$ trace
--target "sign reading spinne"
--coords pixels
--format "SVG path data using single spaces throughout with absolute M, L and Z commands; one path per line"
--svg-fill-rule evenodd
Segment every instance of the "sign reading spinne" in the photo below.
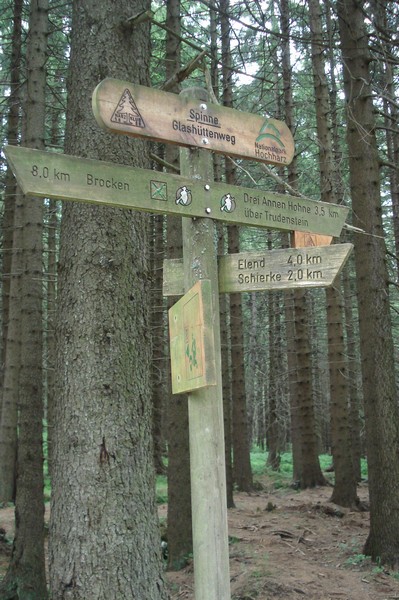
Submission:
M 144 138 L 191 147 L 196 146 L 226 154 L 282 166 L 290 164 L 294 155 L 294 141 L 291 133 L 285 122 L 251 113 L 246 113 L 216 104 L 196 101 L 187 97 L 174 94 L 124 81 L 109 78 L 102 81 L 94 91 L 92 101 L 93 111 L 99 125 L 108 131 L 115 133 Z

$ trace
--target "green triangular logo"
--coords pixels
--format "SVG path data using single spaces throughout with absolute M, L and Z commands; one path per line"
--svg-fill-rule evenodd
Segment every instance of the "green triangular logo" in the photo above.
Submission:
M 285 148 L 285 144 L 282 141 L 280 132 L 276 126 L 270 123 L 269 119 L 266 119 L 263 124 L 256 139 L 256 142 L 259 142 L 264 139 L 268 139 L 273 140 L 273 142 L 279 145 L 280 147 Z

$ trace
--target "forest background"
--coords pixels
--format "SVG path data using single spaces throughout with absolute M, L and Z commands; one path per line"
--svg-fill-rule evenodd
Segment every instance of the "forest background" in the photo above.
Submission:
M 251 446 L 266 448 L 270 467 L 278 470 L 282 452 L 293 451 L 293 482 L 301 489 L 325 484 L 317 455 L 332 452 L 335 477 L 332 500 L 342 506 L 359 507 L 357 495 L 361 457 L 367 456 L 370 497 L 370 532 L 364 551 L 376 560 L 399 568 L 398 468 L 399 426 L 397 387 L 399 204 L 398 179 L 398 7 L 396 2 L 327 1 L 183 2 L 118 1 L 103 0 L 61 4 L 46 0 L 2 2 L 2 78 L 1 145 L 14 144 L 160 170 L 179 171 L 177 148 L 114 136 L 98 130 L 90 106 L 92 90 L 108 75 L 174 92 L 196 85 L 206 88 L 214 102 L 283 120 L 295 135 L 295 158 L 288 168 L 214 156 L 215 180 L 347 205 L 351 214 L 341 240 L 353 242 L 356 252 L 333 289 L 236 294 L 221 297 L 222 365 L 228 506 L 234 504 L 234 490 L 252 491 Z M 0 434 L 0 502 L 15 502 L 17 526 L 10 565 L 2 587 L 4 598 L 45 598 L 48 593 L 44 556 L 43 489 L 43 449 L 51 485 L 51 511 L 49 564 L 51 598 L 110 598 L 118 588 L 120 597 L 165 598 L 167 593 L 162 576 L 154 492 L 154 472 L 168 472 L 168 540 L 170 569 L 180 565 L 192 548 L 191 530 L 187 398 L 170 394 L 166 300 L 162 295 L 162 259 L 182 256 L 181 220 L 23 197 L 2 155 L 2 388 Z M 218 254 L 289 247 L 292 242 L 286 233 L 231 226 L 217 230 Z

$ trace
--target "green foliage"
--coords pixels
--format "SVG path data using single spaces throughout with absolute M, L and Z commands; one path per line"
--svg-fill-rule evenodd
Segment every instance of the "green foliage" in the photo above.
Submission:
M 347 566 L 353 566 L 360 567 L 365 566 L 366 563 L 370 562 L 370 558 L 365 555 L 361 553 L 348 557 L 345 562 L 346 567 Z
M 288 452 L 282 453 L 280 457 L 280 467 L 278 472 L 274 471 L 267 466 L 267 459 L 268 453 L 260 448 L 254 447 L 251 452 L 251 465 L 254 476 L 258 476 L 267 475 L 273 479 L 275 488 L 277 489 L 290 486 L 293 474 L 292 453 Z M 319 457 L 320 465 L 323 472 L 332 465 L 332 457 L 328 454 L 321 454 Z M 367 460 L 363 457 L 361 460 L 361 473 L 362 479 L 367 479 L 368 474 L 367 465 Z

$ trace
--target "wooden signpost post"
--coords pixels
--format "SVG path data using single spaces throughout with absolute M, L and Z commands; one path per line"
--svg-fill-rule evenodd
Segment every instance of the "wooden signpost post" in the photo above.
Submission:
M 294 230 L 329 236 L 339 236 L 348 211 L 345 207 L 279 194 L 213 182 L 211 154 L 203 149 L 280 165 L 290 164 L 294 153 L 293 139 L 286 125 L 278 121 L 240 112 L 208 103 L 203 89 L 187 90 L 179 96 L 118 80 L 106 79 L 98 85 L 93 94 L 93 110 L 99 124 L 111 132 L 174 143 L 181 145 L 181 176 L 29 149 L 9 146 L 4 151 L 23 192 L 32 196 L 56 198 L 186 217 L 183 221 L 183 261 L 165 261 L 164 294 L 183 296 L 170 312 L 170 328 L 173 393 L 188 392 L 192 494 L 195 600 L 230 600 L 230 593 L 220 346 L 219 307 L 219 292 L 248 291 L 324 286 L 331 285 L 345 263 L 352 248 L 350 244 L 240 254 L 221 257 L 218 264 L 214 247 L 215 221 L 290 231 Z

